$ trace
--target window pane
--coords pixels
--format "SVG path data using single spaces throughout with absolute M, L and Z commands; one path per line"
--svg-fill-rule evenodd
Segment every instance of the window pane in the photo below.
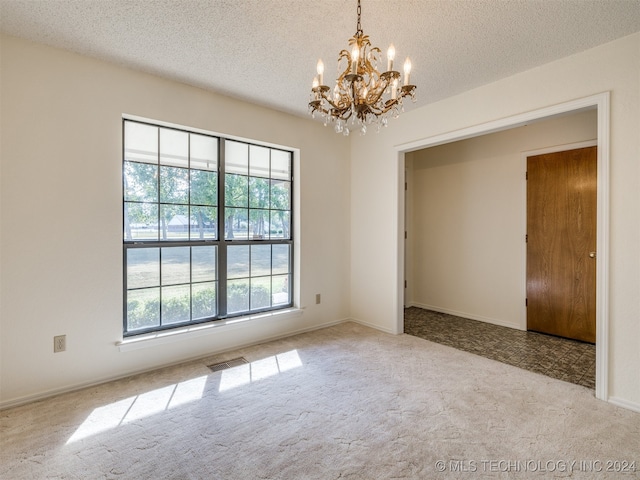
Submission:
M 287 239 L 291 237 L 290 236 L 289 212 L 285 211 L 271 211 L 270 238 L 283 238 Z
M 250 177 L 249 182 L 249 206 L 252 208 L 269 208 L 269 180 L 266 179 Z
M 189 233 L 189 226 L 188 207 L 186 206 L 174 205 L 160 205 L 161 223 L 161 240 L 187 240 Z
M 227 208 L 225 211 L 226 216 L 225 225 L 225 238 L 230 240 L 235 239 L 241 239 L 246 240 L 248 237 L 248 210 L 236 208 Z
M 159 248 L 136 248 L 127 250 L 127 289 L 135 289 L 139 288 L 159 286 L 160 282 L 160 273 Z
M 250 145 L 250 168 L 249 175 L 260 177 L 269 177 L 269 154 L 270 150 L 268 148 L 255 145 Z
M 251 310 L 263 309 L 271 306 L 271 277 L 262 277 L 251 279 Z
M 291 180 L 291 152 L 286 152 L 286 151 L 271 149 L 271 177 L 273 178 L 285 180 Z
M 191 265 L 192 271 L 192 282 L 199 282 L 212 281 L 216 280 L 217 250 L 217 246 L 199 246 L 191 248 L 192 261 Z
M 125 150 L 124 154 L 125 160 L 147 163 L 158 163 L 158 127 L 143 124 L 129 121 L 125 121 Z
M 172 285 L 190 282 L 190 247 L 169 247 L 161 249 L 161 280 L 162 285 Z
M 240 280 L 229 280 L 227 283 L 227 313 L 232 314 L 250 310 L 249 309 L 249 279 L 244 279 Z
M 190 290 L 190 285 L 179 285 L 181 286 L 162 287 L 162 303 L 161 312 L 163 325 L 176 323 L 187 322 L 190 320 L 191 305 Z
M 238 278 L 249 277 L 249 245 L 240 245 L 238 246 L 229 246 L 227 250 L 227 278 Z
M 272 276 L 272 300 L 274 306 L 279 305 L 288 304 L 290 303 L 289 280 L 289 275 L 283 275 L 281 276 Z
M 126 202 L 124 206 L 124 236 L 125 240 L 158 240 L 159 229 L 158 228 L 158 208 L 157 204 L 139 203 Z
M 195 134 L 190 134 L 190 167 L 194 169 L 217 171 L 218 145 L 218 138 Z
M 260 239 L 264 239 L 269 238 L 268 231 L 269 210 L 250 210 L 250 226 L 249 228 L 251 236 L 251 239 L 256 240 Z
M 176 130 L 161 128 L 160 131 L 160 163 L 163 165 L 168 165 L 187 168 L 189 166 L 188 161 L 188 134 L 185 132 Z
M 157 182 L 158 166 L 148 164 L 125 162 L 124 167 L 124 196 L 126 201 L 158 202 L 158 186 Z
M 217 172 L 213 172 L 200 170 L 191 170 L 190 175 L 190 186 L 191 190 L 190 195 L 190 200 L 191 204 L 213 206 L 217 205 Z
M 155 327 L 160 325 L 160 288 L 151 288 L 147 289 L 127 291 L 127 330 L 130 331 L 145 328 Z
M 248 175 L 248 144 L 227 140 L 225 142 L 225 171 L 228 173 L 233 173 L 245 175 Z
M 190 238 L 191 240 L 204 239 L 215 239 L 217 236 L 217 207 L 191 207 L 191 219 Z
M 192 317 L 194 320 L 204 318 L 213 317 L 217 315 L 217 305 L 216 301 L 217 295 L 217 282 L 206 283 L 196 284 L 192 286 Z
M 251 245 L 251 277 L 271 275 L 271 245 Z
M 271 199 L 270 208 L 274 209 L 283 210 L 290 210 L 291 206 L 290 200 L 291 192 L 291 183 L 283 181 L 275 180 L 271 180 Z
M 234 174 L 225 174 L 225 206 L 236 207 L 248 207 L 248 177 Z
M 281 274 L 290 273 L 290 245 L 272 245 L 272 253 L 273 257 L 272 264 L 272 274 Z
M 160 169 L 160 203 L 177 203 L 184 204 L 188 203 L 189 195 L 189 171 L 186 169 L 162 166 Z

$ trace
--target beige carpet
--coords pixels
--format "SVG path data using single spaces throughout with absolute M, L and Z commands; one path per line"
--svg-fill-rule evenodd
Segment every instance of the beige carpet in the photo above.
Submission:
M 88 478 L 159 479 L 321 479 L 530 478 L 640 478 L 640 415 L 594 399 L 592 390 L 406 335 L 392 336 L 352 323 L 346 324 L 111 383 L 1 412 L 0 479 Z M 243 355 L 251 363 L 213 374 L 206 365 Z

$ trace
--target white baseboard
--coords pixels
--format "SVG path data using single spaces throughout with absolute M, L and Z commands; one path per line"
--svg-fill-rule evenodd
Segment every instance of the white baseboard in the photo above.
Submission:
M 457 316 L 469 319 L 480 321 L 487 323 L 493 324 L 498 326 L 502 326 L 519 330 L 527 330 L 519 324 L 482 316 L 450 309 L 415 302 L 407 303 L 407 307 L 413 306 L 420 308 Z
M 609 397 L 608 402 L 614 405 L 633 411 L 640 413 L 640 403 L 633 402 L 623 399 L 615 397 Z
M 373 329 L 384 332 L 384 333 L 395 334 L 393 330 L 381 327 L 378 325 L 362 320 L 355 318 L 351 318 L 347 320 Z
M 120 375 L 105 377 L 86 382 L 82 382 L 19 397 L 0 402 L 0 411 L 53 397 L 59 395 L 92 387 L 111 382 L 165 368 L 195 361 L 227 352 L 290 337 L 296 335 L 313 331 L 352 321 L 350 318 L 345 318 L 326 322 L 309 327 L 302 328 L 291 331 L 262 338 L 242 344 L 238 344 L 228 348 L 212 351 L 202 355 L 152 367 L 147 369 L 138 370 Z

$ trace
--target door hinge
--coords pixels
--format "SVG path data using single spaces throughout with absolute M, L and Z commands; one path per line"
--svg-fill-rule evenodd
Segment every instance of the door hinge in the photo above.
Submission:
M 404 284 L 404 288 L 407 288 L 407 282 L 405 279 Z
M 528 243 L 528 234 L 526 234 L 525 237 L 525 243 Z
M 525 301 L 525 305 L 527 308 L 528 304 L 528 298 L 526 298 Z
M 407 231 L 405 231 L 404 234 L 404 238 L 407 239 Z
M 408 186 L 406 181 L 404 184 L 404 187 L 405 191 L 408 190 Z
M 528 172 L 529 171 L 525 172 L 525 180 L 528 180 Z

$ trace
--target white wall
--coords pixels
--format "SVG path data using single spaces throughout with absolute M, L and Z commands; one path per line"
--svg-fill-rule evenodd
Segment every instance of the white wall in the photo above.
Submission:
M 526 209 L 525 152 L 597 139 L 597 110 L 593 110 L 533 123 L 526 126 L 408 153 L 405 159 L 408 172 L 407 209 L 407 258 L 408 304 L 515 328 L 526 329 L 525 294 L 526 260 L 525 236 L 526 232 Z
M 349 142 L 316 123 L 224 97 L 199 89 L 4 35 L 1 39 L 1 201 L 0 390 L 0 407 L 45 395 L 270 338 L 342 320 L 349 316 L 349 255 L 350 215 Z M 300 149 L 298 175 L 301 198 L 297 208 L 301 218 L 299 239 L 300 305 L 304 314 L 214 329 L 214 333 L 124 352 L 115 345 L 122 337 L 122 243 L 121 120 L 123 113 Z M 67 334 L 67 352 L 53 354 L 53 335 Z M 322 303 L 315 306 L 315 293 L 322 293 Z
M 401 267 L 397 257 L 401 239 L 398 229 L 402 224 L 399 208 L 403 170 L 398 168 L 398 152 L 394 147 L 547 107 L 607 91 L 611 91 L 610 198 L 609 310 L 609 395 L 640 410 L 640 296 L 640 208 L 640 161 L 640 33 L 618 40 L 415 110 L 409 110 L 379 135 L 353 136 L 351 147 L 351 216 L 352 220 L 351 249 L 351 311 L 354 318 L 363 320 L 383 330 L 396 331 L 401 298 L 397 293 L 397 280 Z M 416 78 L 419 95 L 429 96 L 428 88 L 419 88 L 429 80 Z

